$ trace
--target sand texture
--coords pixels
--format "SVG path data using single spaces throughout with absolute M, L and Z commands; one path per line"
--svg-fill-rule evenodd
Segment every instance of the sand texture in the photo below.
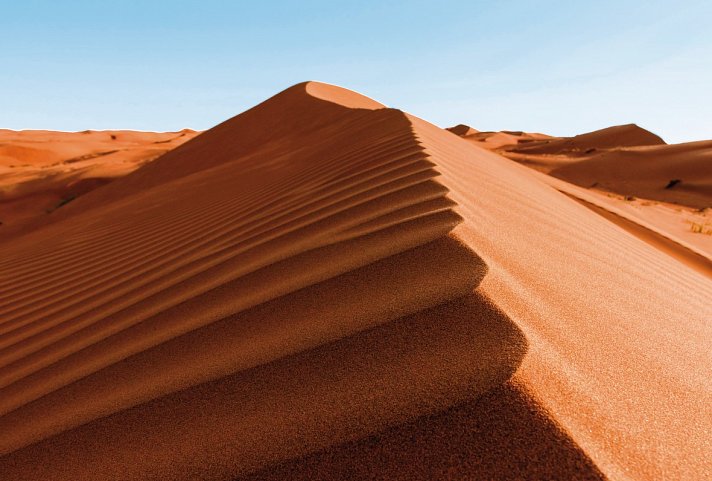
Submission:
M 49 217 L 59 208 L 92 190 L 127 174 L 196 136 L 197 132 L 188 129 L 178 132 L 157 133 L 120 130 L 114 131 L 57 132 L 36 130 L 14 131 L 0 129 L 0 240 L 28 231 L 49 221 Z
M 709 275 L 712 262 L 712 140 L 667 145 L 656 135 L 633 124 L 611 127 L 569 138 L 560 138 L 522 132 L 478 132 L 464 124 L 446 129 L 478 146 L 492 151 L 549 176 L 538 177 L 541 181 L 568 195 L 642 239 Z
M 0 243 L 0 480 L 53 480 L 460 479 L 703 479 L 712 476 L 712 415 L 712 279 L 693 261 L 677 258 L 583 204 L 596 202 L 566 182 L 540 174 L 418 118 L 343 88 L 309 81 L 294 86 L 168 152 L 131 173 L 76 198 L 43 222 Z

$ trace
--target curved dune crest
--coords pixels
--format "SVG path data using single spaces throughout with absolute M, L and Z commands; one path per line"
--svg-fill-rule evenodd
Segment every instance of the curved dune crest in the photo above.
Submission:
M 386 108 L 386 106 L 370 98 L 356 92 L 340 87 L 319 82 L 305 82 L 305 91 L 311 96 L 350 108 L 377 109 Z
M 473 398 L 510 377 L 526 350 L 520 331 L 504 316 L 492 317 L 486 330 L 471 325 L 468 308 L 452 300 L 469 295 L 486 274 L 486 264 L 470 249 L 447 234 L 462 221 L 406 116 L 344 89 L 328 85 L 300 84 L 214 129 L 141 170 L 77 201 L 65 218 L 10 243 L 0 265 L 0 447 L 2 473 L 48 479 L 178 479 L 203 468 L 202 479 L 217 479 L 249 472 L 402 422 Z M 96 444 L 97 439 L 112 439 L 103 454 Z M 196 456 L 175 458 L 189 444 Z M 304 114 L 301 119 L 283 120 L 288 111 Z M 91 460 L 82 456 L 86 449 L 95 452 Z M 221 409 L 226 417 L 214 423 Z
M 300 83 L 204 133 L 135 172 L 86 195 L 64 208 L 51 224 L 4 244 L 0 267 L 0 479 L 93 480 L 283 479 L 285 471 L 309 479 L 329 479 L 347 472 L 356 479 L 389 478 L 408 472 L 408 479 L 491 478 L 500 472 L 503 479 L 701 479 L 710 473 L 708 418 L 712 281 L 626 233 L 544 183 L 530 171 L 412 116 L 331 84 Z M 442 458 L 413 457 L 427 447 Z
M 463 137 L 474 134 L 479 133 L 479 131 L 467 125 L 463 124 L 459 124 L 450 128 L 445 129 L 457 135 Z

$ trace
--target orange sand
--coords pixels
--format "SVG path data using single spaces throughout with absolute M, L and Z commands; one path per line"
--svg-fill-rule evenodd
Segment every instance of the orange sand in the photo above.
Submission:
M 87 131 L 74 133 L 43 131 L 13 131 L 0 129 L 0 223 L 0 239 L 18 231 L 27 230 L 42 224 L 58 208 L 91 190 L 127 174 L 171 149 L 193 138 L 198 133 L 191 130 L 163 133 L 127 131 Z
M 473 139 L 483 133 L 474 134 L 461 124 L 448 130 L 480 146 L 541 172 L 547 173 L 554 177 L 540 177 L 539 179 L 580 202 L 631 233 L 702 272 L 709 273 L 712 256 L 712 195 L 712 140 L 672 145 L 667 145 L 658 136 L 635 125 L 616 126 L 569 138 L 531 139 L 542 134 L 519 133 L 519 142 L 490 142 Z M 501 138 L 506 132 L 490 133 L 485 140 Z
M 0 480 L 27 480 L 432 479 L 703 479 L 712 476 L 711 460 L 712 279 L 593 212 L 532 171 L 417 118 L 339 87 L 312 82 L 295 86 L 204 133 L 140 169 L 67 204 L 48 223 L 5 242 L 0 267 Z
M 678 204 L 696 208 L 712 207 L 712 140 L 680 144 L 629 148 L 622 148 L 604 152 L 592 158 L 557 168 L 551 172 L 551 175 L 575 184 L 587 187 L 594 186 L 599 189 L 631 196 Z M 673 179 L 679 181 L 674 185 L 668 186 Z

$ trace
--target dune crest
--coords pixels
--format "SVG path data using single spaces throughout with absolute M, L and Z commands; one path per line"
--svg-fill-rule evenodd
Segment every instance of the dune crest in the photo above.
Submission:
M 8 244 L 8 256 L 0 260 L 0 448 L 2 472 L 48 479 L 179 479 L 203 467 L 202 480 L 247 473 L 293 457 L 359 437 L 478 396 L 510 377 L 523 356 L 526 341 L 505 315 L 491 316 L 488 329 L 473 329 L 467 313 L 482 301 L 474 300 L 464 307 L 454 299 L 469 296 L 488 270 L 479 255 L 448 234 L 462 220 L 405 115 L 335 86 L 300 84 L 189 142 L 144 168 L 76 201 L 58 221 Z M 176 451 L 189 443 L 195 454 L 177 462 Z M 29 468 L 22 459 L 43 459 Z M 134 460 L 136 449 L 145 454 L 143 461 Z M 92 460 L 80 456 L 86 449 L 93 451 Z M 213 419 L 222 411 L 226 417 L 217 425 Z M 90 448 L 101 438 L 114 441 Z M 379 379 L 377 390 L 367 384 Z M 232 446 L 216 452 L 216 445 Z
M 316 98 L 338 104 L 345 107 L 352 108 L 359 108 L 372 110 L 386 108 L 386 106 L 370 98 L 358 93 L 341 87 L 319 82 L 305 82 L 305 89 L 306 93 Z
M 310 82 L 292 87 L 204 133 L 131 174 L 85 195 L 60 210 L 52 223 L 5 244 L 0 266 L 0 473 L 10 479 L 79 480 L 216 480 L 279 477 L 285 468 L 311 479 L 329 479 L 329 473 L 348 472 L 365 479 L 398 473 L 398 463 L 407 460 L 410 479 L 489 478 L 501 468 L 508 478 L 622 479 L 626 480 L 703 478 L 711 472 L 708 418 L 712 281 L 611 224 L 541 180 L 531 171 L 413 116 L 335 86 Z M 464 457 L 428 464 L 427 456 L 413 458 L 414 444 Z M 374 450 L 385 453 L 381 461 L 369 459 Z

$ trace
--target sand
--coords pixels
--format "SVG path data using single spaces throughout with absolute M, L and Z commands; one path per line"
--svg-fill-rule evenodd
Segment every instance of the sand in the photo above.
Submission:
M 531 170 L 413 116 L 336 86 L 311 82 L 296 85 L 187 142 L 132 173 L 77 198 L 42 225 L 4 242 L 0 265 L 0 480 L 456 479 L 703 479 L 712 475 L 709 404 L 712 342 L 712 279 L 606 219 Z
M 458 135 L 480 146 L 540 171 L 582 187 L 591 188 L 601 191 L 701 209 L 712 206 L 712 141 L 702 141 L 668 145 L 658 136 L 634 124 L 627 124 L 603 129 L 569 138 L 541 138 L 543 134 L 501 132 L 473 133 L 463 130 L 462 125 L 454 127 Z
M 541 134 L 519 133 L 520 142 L 497 142 L 506 132 L 486 132 L 487 138 L 483 141 L 480 134 L 471 134 L 462 124 L 449 130 L 480 147 L 490 150 L 535 170 L 549 175 L 539 179 L 578 201 L 633 234 L 702 272 L 709 273 L 709 264 L 712 260 L 712 167 L 712 142 L 704 141 L 667 145 L 656 135 L 633 124 L 612 127 L 568 138 L 530 139 Z M 490 137 L 496 141 L 487 142 Z
M 712 140 L 680 144 L 631 148 L 622 148 L 604 152 L 592 158 L 557 168 L 550 175 L 584 187 L 593 186 L 600 190 L 691 207 L 700 209 L 712 206 Z
M 562 154 L 575 155 L 588 154 L 598 150 L 603 150 L 621 147 L 628 147 L 658 145 L 665 145 L 663 139 L 653 133 L 634 124 L 614 126 L 578 135 L 568 138 L 553 138 L 544 140 L 540 142 L 532 142 L 516 147 L 515 151 L 532 154 Z
M 513 150 L 518 146 L 532 143 L 547 142 L 554 138 L 544 134 L 536 133 L 528 133 L 520 131 L 502 131 L 498 132 L 486 131 L 479 131 L 464 124 L 459 125 L 445 129 L 481 147 L 491 150 L 503 149 L 507 151 Z
M 128 174 L 141 166 L 194 137 L 198 133 L 188 129 L 178 132 L 157 133 L 121 130 L 109 131 L 59 132 L 37 130 L 15 131 L 0 129 L 0 236 L 0 240 L 32 229 L 46 222 L 52 213 L 78 197 L 117 178 Z

